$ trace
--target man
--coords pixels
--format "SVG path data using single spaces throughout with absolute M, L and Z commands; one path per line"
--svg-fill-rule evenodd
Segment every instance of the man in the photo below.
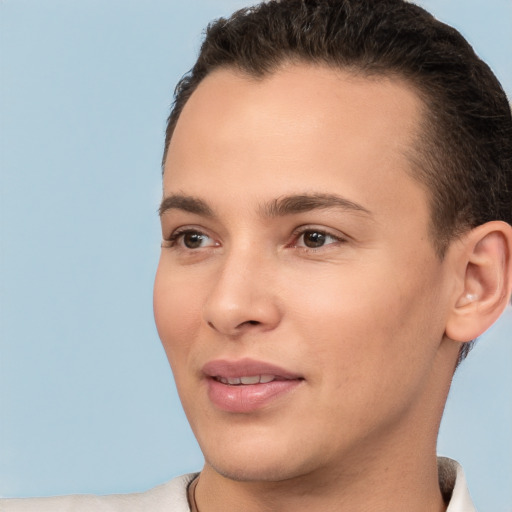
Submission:
M 187 475 L 141 495 L 101 497 L 73 497 L 34 501 L 6 500 L 5 510 L 112 510 L 281 511 L 474 511 L 461 468 L 453 461 L 436 458 L 436 437 L 453 373 L 474 340 L 497 319 L 510 299 L 512 288 L 512 123 L 508 101 L 495 77 L 456 31 L 442 24 L 415 5 L 399 0 L 273 0 L 211 25 L 194 69 L 179 85 L 168 124 L 163 165 L 162 252 L 155 283 L 154 304 L 157 327 L 171 364 L 183 406 L 206 459 L 200 475 Z

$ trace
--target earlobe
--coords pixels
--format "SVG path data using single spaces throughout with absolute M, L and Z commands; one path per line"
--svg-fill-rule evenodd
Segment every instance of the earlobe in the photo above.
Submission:
M 445 332 L 448 338 L 460 342 L 469 342 L 484 333 L 497 319 L 506 307 L 512 292 L 512 228 L 509 224 L 498 221 L 493 221 L 474 228 L 462 238 L 458 247 L 457 263 L 461 278 L 461 285 L 456 291 L 453 303 L 453 307 L 448 319 Z

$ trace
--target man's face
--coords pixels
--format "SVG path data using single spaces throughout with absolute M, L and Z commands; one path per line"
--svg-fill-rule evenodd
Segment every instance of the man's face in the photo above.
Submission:
M 258 81 L 227 70 L 215 71 L 199 85 L 182 112 L 170 145 L 165 167 L 162 224 L 164 241 L 154 290 L 154 308 L 158 330 L 174 373 L 183 406 L 209 466 L 234 479 L 280 480 L 327 468 L 339 468 L 371 454 L 415 442 L 423 433 L 434 440 L 443 386 L 435 370 L 444 331 L 447 293 L 445 264 L 437 258 L 429 234 L 429 210 L 425 192 L 410 176 L 406 153 L 411 149 L 421 115 L 421 103 L 413 91 L 399 81 L 359 78 L 324 67 L 290 66 Z

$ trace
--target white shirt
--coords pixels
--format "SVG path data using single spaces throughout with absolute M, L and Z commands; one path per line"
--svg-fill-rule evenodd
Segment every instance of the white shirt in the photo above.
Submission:
M 0 499 L 0 512 L 147 512 L 190 512 L 187 495 L 187 489 L 189 484 L 198 474 L 183 475 L 143 493 L 101 496 L 87 495 L 75 495 L 47 498 L 11 499 Z M 438 458 L 440 485 L 443 492 L 449 494 L 451 489 L 451 497 L 447 512 L 476 512 L 469 493 L 464 473 L 461 466 L 457 462 L 447 458 Z
M 452 488 L 451 498 L 446 512 L 477 512 L 470 496 L 464 472 L 461 466 L 455 461 L 451 459 L 443 457 L 438 457 L 438 465 L 440 488 L 445 492 Z

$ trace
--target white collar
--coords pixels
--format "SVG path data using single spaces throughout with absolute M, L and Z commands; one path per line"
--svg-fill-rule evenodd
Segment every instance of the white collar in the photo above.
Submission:
M 461 466 L 455 461 L 451 459 L 443 457 L 438 457 L 438 466 L 440 487 L 444 495 L 451 496 L 448 507 L 446 512 L 477 512 L 470 496 L 464 472 Z

